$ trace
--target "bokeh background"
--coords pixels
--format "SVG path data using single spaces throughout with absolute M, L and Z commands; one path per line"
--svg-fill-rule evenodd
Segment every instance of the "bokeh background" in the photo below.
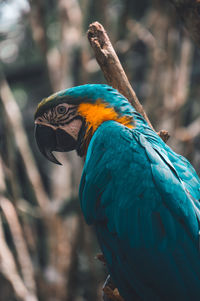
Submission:
M 172 137 L 167 143 L 178 152 L 187 157 L 199 173 L 200 169 L 200 53 L 185 31 L 174 9 L 167 0 L 138 1 L 126 0 L 104 0 L 100 1 L 86 0 L 0 0 L 0 7 L 0 301 L 22 300 L 31 301 L 102 301 L 102 293 L 101 289 L 107 273 L 106 268 L 95 256 L 100 252 L 92 228 L 85 224 L 79 208 L 78 189 L 83 163 L 76 153 L 58 154 L 58 158 L 63 163 L 62 167 L 50 163 L 39 153 L 34 140 L 34 113 L 37 103 L 43 98 L 56 91 L 76 85 L 88 83 L 106 83 L 88 42 L 86 32 L 90 23 L 94 21 L 100 21 L 106 29 L 131 83 L 156 130 L 167 129 Z

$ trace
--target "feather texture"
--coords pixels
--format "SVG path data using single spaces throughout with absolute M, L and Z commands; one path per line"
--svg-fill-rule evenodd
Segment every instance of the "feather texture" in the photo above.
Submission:
M 98 239 L 104 254 L 110 273 L 120 292 L 126 301 L 137 300 L 200 300 L 200 275 L 199 230 L 198 213 L 200 194 L 200 183 L 195 171 L 187 160 L 173 152 L 148 126 L 139 114 L 135 113 L 137 127 L 131 130 L 115 121 L 104 122 L 95 132 L 89 145 L 80 186 L 80 197 L 82 210 L 88 224 L 95 224 Z

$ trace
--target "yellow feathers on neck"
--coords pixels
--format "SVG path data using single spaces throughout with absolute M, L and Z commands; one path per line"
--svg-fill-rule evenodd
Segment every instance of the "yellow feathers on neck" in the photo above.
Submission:
M 112 120 L 116 121 L 130 128 L 134 127 L 132 123 L 133 122 L 133 118 L 131 116 L 127 116 L 119 117 L 115 110 L 112 108 L 108 107 L 107 108 L 105 103 L 102 103 L 99 99 L 95 104 L 87 103 L 83 103 L 79 105 L 78 111 L 82 117 L 83 116 L 85 118 L 87 126 L 86 137 L 90 131 L 92 131 L 92 135 L 99 126 L 101 124 L 105 121 Z

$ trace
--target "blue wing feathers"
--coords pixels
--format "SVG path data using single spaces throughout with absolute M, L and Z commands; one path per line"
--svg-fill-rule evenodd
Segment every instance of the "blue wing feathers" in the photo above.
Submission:
M 134 300 L 134 296 L 141 300 L 196 300 L 200 300 L 200 256 L 198 246 L 198 240 L 199 224 L 194 203 L 199 204 L 200 192 L 200 186 L 198 177 L 188 161 L 176 154 L 166 145 L 160 139 L 141 119 L 133 131 L 113 121 L 104 122 L 96 131 L 89 145 L 80 188 L 80 199 L 83 212 L 88 223 L 93 223 L 110 272 L 122 295 L 126 301 Z

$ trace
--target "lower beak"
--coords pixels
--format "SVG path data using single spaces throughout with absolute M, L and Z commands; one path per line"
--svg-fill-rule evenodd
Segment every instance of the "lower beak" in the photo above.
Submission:
M 48 126 L 36 124 L 35 127 L 35 136 L 38 147 L 41 153 L 50 161 L 57 164 L 62 165 L 55 157 L 52 152 L 55 151 L 61 152 L 70 151 L 76 148 L 77 143 L 75 139 L 63 130 L 62 129 L 58 129 L 54 130 L 54 129 Z

